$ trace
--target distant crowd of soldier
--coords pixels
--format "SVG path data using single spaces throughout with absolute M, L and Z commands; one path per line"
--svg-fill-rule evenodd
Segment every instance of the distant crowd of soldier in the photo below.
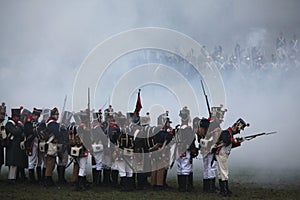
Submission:
M 130 191 L 136 189 L 145 189 L 150 187 L 156 190 L 164 190 L 169 187 L 166 182 L 168 171 L 173 165 L 177 165 L 177 172 L 178 190 L 182 192 L 188 192 L 193 190 L 193 158 L 198 157 L 198 152 L 202 153 L 204 167 L 203 174 L 203 192 L 219 193 L 225 196 L 231 195 L 228 185 L 228 167 L 227 160 L 231 149 L 240 145 L 245 139 L 232 137 L 249 125 L 239 118 L 232 126 L 225 130 L 221 129 L 220 124 L 222 123 L 225 111 L 222 107 L 211 107 L 211 118 L 194 118 L 192 123 L 189 109 L 185 106 L 178 112 L 182 123 L 173 128 L 167 111 L 158 117 L 157 126 L 150 126 L 150 116 L 148 112 L 146 116 L 139 116 L 140 107 L 125 116 L 120 112 L 114 112 L 112 105 L 103 111 L 91 112 L 89 109 L 75 113 L 67 111 L 60 113 L 57 108 L 49 109 L 39 109 L 35 108 L 31 111 L 24 108 L 11 108 L 11 117 L 6 118 L 6 107 L 4 103 L 0 107 L 1 138 L 0 153 L 0 164 L 8 166 L 8 182 L 13 183 L 19 180 L 26 180 L 32 183 L 38 183 L 50 187 L 58 184 L 63 185 L 71 182 L 79 192 L 93 186 L 112 186 L 124 191 Z M 65 177 L 65 171 L 68 166 L 74 166 L 71 180 L 67 181 Z M 87 180 L 87 166 L 91 157 L 92 175 L 92 183 Z M 53 172 L 56 165 L 58 181 L 53 181 Z M 28 169 L 29 180 L 27 180 L 25 169 Z M 219 188 L 216 187 L 216 179 L 219 179 Z
M 261 70 L 265 71 L 270 70 L 290 70 L 300 67 L 298 40 L 295 34 L 289 39 L 281 32 L 275 41 L 273 49 L 269 52 L 264 48 L 263 44 L 259 44 L 251 46 L 242 46 L 237 42 L 232 50 L 227 50 L 221 45 L 216 45 L 211 51 L 208 46 L 203 46 L 203 48 L 207 53 L 207 59 L 214 61 L 215 66 L 219 69 L 221 73 L 225 73 L 229 71 L 246 70 L 252 71 Z M 179 47 L 174 50 L 174 54 L 164 51 L 145 49 L 143 55 L 139 56 L 140 62 L 147 61 L 164 63 L 182 66 L 186 64 L 192 63 L 199 66 L 203 65 L 203 55 L 198 55 L 193 48 L 184 54 Z M 207 62 L 205 64 L 207 68 L 212 68 L 211 64 Z

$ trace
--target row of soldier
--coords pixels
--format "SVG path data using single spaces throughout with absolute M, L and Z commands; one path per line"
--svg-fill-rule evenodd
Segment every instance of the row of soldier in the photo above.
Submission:
M 208 192 L 217 192 L 216 179 L 219 179 L 220 193 L 225 196 L 231 194 L 228 185 L 228 169 L 227 160 L 231 148 L 238 146 L 245 139 L 232 137 L 248 125 L 240 118 L 232 127 L 222 131 L 220 124 L 222 123 L 225 111 L 220 107 L 213 107 L 211 119 L 194 117 L 193 126 L 190 125 L 191 119 L 190 112 L 187 107 L 183 107 L 179 113 L 182 123 L 173 128 L 167 112 L 159 116 L 157 126 L 150 126 L 150 117 L 148 112 L 146 116 L 139 116 L 139 113 L 127 113 L 127 117 L 120 112 L 114 112 L 111 105 L 104 112 L 104 117 L 101 111 L 93 113 L 88 110 L 75 113 L 64 111 L 58 124 L 59 112 L 57 108 L 43 110 L 34 108 L 32 112 L 24 108 L 11 109 L 11 115 L 4 126 L 6 107 L 2 103 L 1 108 L 1 165 L 4 164 L 3 148 L 5 148 L 6 157 L 5 164 L 9 167 L 8 180 L 14 183 L 20 173 L 21 179 L 25 177 L 25 168 L 28 168 L 29 181 L 43 183 L 47 186 L 55 185 L 52 176 L 55 166 L 57 170 L 58 184 L 66 184 L 65 174 L 66 168 L 73 164 L 73 173 L 71 182 L 75 185 L 76 190 L 80 191 L 88 188 L 92 185 L 87 179 L 87 165 L 90 153 L 92 168 L 92 179 L 94 185 L 111 185 L 120 187 L 124 190 L 143 189 L 151 186 L 156 189 L 162 190 L 168 187 L 166 182 L 168 171 L 176 162 L 177 166 L 178 191 L 191 191 L 193 187 L 193 158 L 197 157 L 199 150 L 202 155 L 204 167 L 203 174 L 203 191 Z M 44 118 L 39 122 L 40 114 Z

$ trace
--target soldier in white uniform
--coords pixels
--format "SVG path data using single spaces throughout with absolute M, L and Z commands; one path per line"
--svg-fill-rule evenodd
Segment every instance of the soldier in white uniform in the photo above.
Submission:
M 213 193 L 217 192 L 215 184 L 218 173 L 217 166 L 216 162 L 213 162 L 213 155 L 211 152 L 211 147 L 217 142 L 219 137 L 222 130 L 220 126 L 220 125 L 223 121 L 224 115 L 227 110 L 226 109 L 222 110 L 222 105 L 219 106 L 221 107 L 212 107 L 211 117 L 208 130 L 207 129 L 207 133 L 204 138 L 200 140 L 201 149 L 201 153 L 203 157 L 203 163 L 204 167 L 203 172 L 203 191 L 205 192 L 209 192 Z
M 244 120 L 240 118 L 233 125 L 227 129 L 222 131 L 218 140 L 216 144 L 216 149 L 215 147 L 214 151 L 218 166 L 218 172 L 220 187 L 220 194 L 224 196 L 231 196 L 232 192 L 229 190 L 228 181 L 228 176 L 229 172 L 228 165 L 228 158 L 232 148 L 233 148 L 237 147 L 241 145 L 241 142 L 245 141 L 245 138 L 240 138 L 238 139 L 233 137 L 234 135 L 238 133 L 242 130 L 247 126 L 250 124 L 246 124 Z
M 195 136 L 194 132 L 192 128 L 189 124 L 190 120 L 190 112 L 186 106 L 180 111 L 179 117 L 180 115 L 181 119 L 181 124 L 178 130 L 175 134 L 175 137 L 177 137 L 177 159 L 176 159 L 178 170 L 177 168 L 177 173 L 179 189 L 180 192 L 191 191 L 192 189 L 191 177 L 189 177 L 193 171 L 192 159 L 194 154 L 195 149 L 197 151 L 194 144 Z

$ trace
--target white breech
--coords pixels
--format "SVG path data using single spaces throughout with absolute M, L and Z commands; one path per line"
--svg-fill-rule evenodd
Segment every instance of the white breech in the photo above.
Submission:
M 217 163 L 215 160 L 213 163 L 213 165 L 211 165 L 211 162 L 213 158 L 213 154 L 208 154 L 203 157 L 203 179 L 209 179 L 216 178 L 218 174 Z
M 104 153 L 102 152 L 96 152 L 98 153 L 93 153 L 92 157 L 93 156 L 94 157 L 96 164 L 91 166 L 93 167 L 91 168 L 98 170 L 102 170 L 103 168 L 103 162 L 102 164 Z
M 225 153 L 222 149 L 217 156 L 216 154 L 216 157 L 218 165 L 218 178 L 222 180 L 223 181 L 228 180 L 229 171 L 228 168 L 228 160 L 229 154 Z
M 184 157 L 180 157 L 176 159 L 178 160 L 176 160 L 178 168 L 177 169 L 177 175 L 189 175 L 192 171 L 192 163 L 190 161 L 191 155 L 190 157 L 190 152 L 188 151 L 186 151 L 186 156 Z
M 28 156 L 28 169 L 34 169 L 38 163 L 38 156 L 39 152 L 38 145 L 38 139 L 36 138 L 34 138 L 34 142 L 33 143 L 31 152 L 31 156 Z
M 80 157 L 76 158 L 76 159 L 79 166 L 79 171 L 78 176 L 82 176 L 82 177 L 86 176 L 86 169 L 87 165 L 88 157 Z

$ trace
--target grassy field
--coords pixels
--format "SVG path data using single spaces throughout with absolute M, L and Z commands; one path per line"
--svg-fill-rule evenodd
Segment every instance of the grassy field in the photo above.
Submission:
M 6 181 L 4 176 L 2 174 L 0 184 L 0 199 L 34 199 L 45 200 L 62 199 L 71 200 L 82 199 L 116 199 L 120 200 L 133 199 L 138 199 L 142 200 L 151 199 L 173 200 L 178 199 L 199 199 L 204 200 L 221 199 L 225 199 L 228 197 L 222 197 L 217 194 L 207 194 L 202 192 L 202 182 L 198 179 L 194 181 L 194 191 L 187 193 L 181 193 L 177 191 L 177 184 L 175 176 L 168 179 L 168 184 L 173 188 L 163 191 L 156 191 L 152 189 L 141 190 L 137 190 L 130 192 L 123 192 L 111 187 L 107 187 L 95 186 L 87 190 L 79 192 L 75 191 L 73 186 L 69 185 L 61 187 L 58 186 L 47 188 L 41 185 L 32 185 L 28 183 L 24 183 L 18 182 L 14 184 L 10 184 Z M 299 185 L 297 184 L 287 185 L 289 184 L 281 185 L 277 184 L 273 186 L 262 184 L 230 182 L 230 187 L 233 192 L 231 199 L 267 199 L 274 200 L 300 199 L 300 194 Z

